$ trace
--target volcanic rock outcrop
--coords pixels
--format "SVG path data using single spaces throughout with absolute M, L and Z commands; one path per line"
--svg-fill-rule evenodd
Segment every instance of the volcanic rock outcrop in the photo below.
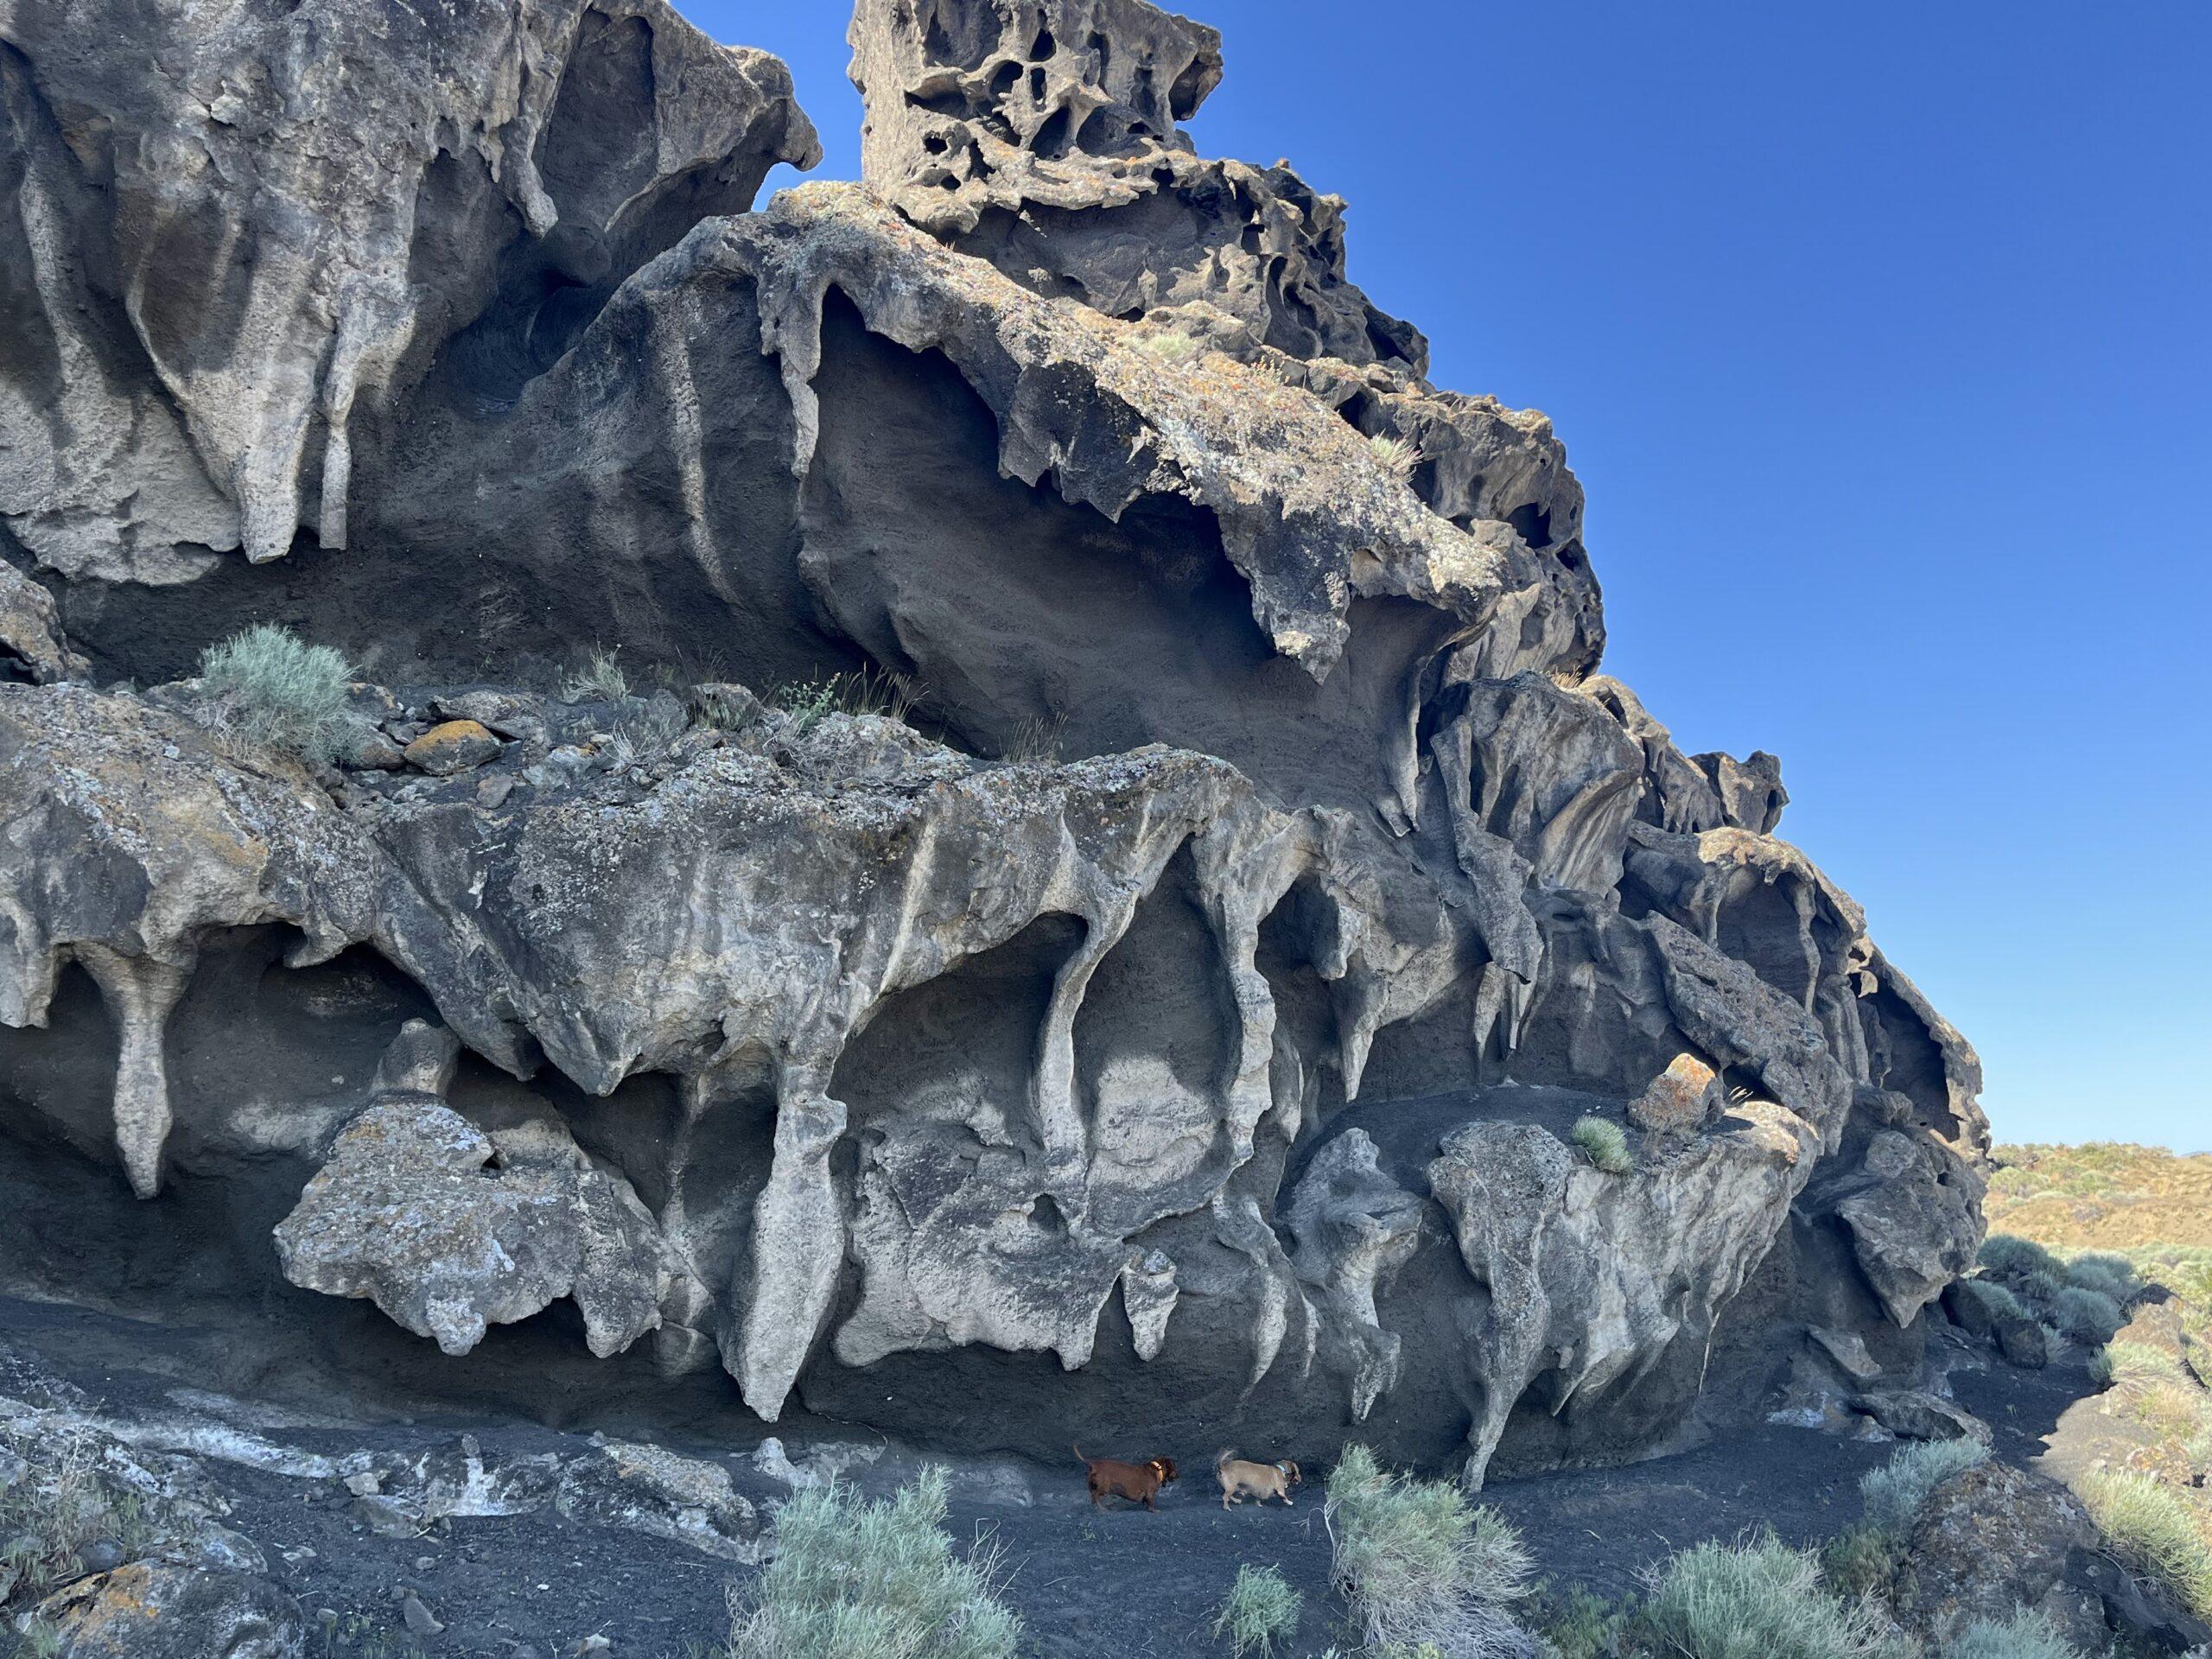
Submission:
M 1980 1071 L 1969 1047 L 1870 942 L 1860 910 L 1775 831 L 1787 797 L 1773 756 L 1689 755 L 1599 664 L 1605 632 L 1574 479 L 1545 418 L 1429 385 L 1423 341 L 1346 280 L 1343 205 L 1288 171 L 1201 159 L 1181 129 L 1222 73 L 1213 32 L 1137 0 L 861 0 L 852 26 L 867 177 L 753 200 L 770 166 L 818 153 L 780 64 L 705 41 L 658 0 L 474 0 L 436 25 L 359 0 L 143 10 L 0 0 L 0 183 L 22 234 L 0 240 L 0 1164 L 110 1158 L 154 1216 L 214 1204 L 238 1273 L 374 1305 L 467 1366 L 488 1331 L 573 1302 L 591 1353 L 650 1355 L 659 1373 L 723 1367 L 760 1417 L 810 1409 L 936 1444 L 1060 1452 L 1070 1431 L 1219 1438 L 1249 1420 L 1291 1456 L 1323 1453 L 1356 1429 L 1407 1457 L 1500 1467 L 1638 1453 L 1681 1433 L 1717 1367 L 1739 1382 L 1713 1410 L 1761 1408 L 1816 1327 L 1866 1363 L 1823 1374 L 1837 1399 L 1922 1382 L 1920 1342 L 1980 1238 Z M 253 621 L 283 622 L 357 664 L 335 766 L 250 740 L 188 675 L 202 647 Z M 1626 1135 L 1629 1167 L 1599 1167 L 1569 1137 L 1592 1116 Z

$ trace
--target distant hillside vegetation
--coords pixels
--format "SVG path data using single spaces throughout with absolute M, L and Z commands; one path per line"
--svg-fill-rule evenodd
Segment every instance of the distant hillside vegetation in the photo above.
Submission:
M 2027 1237 L 2060 1252 L 2094 1249 L 2122 1252 L 2147 1266 L 2146 1259 L 2212 1264 L 2212 1154 L 2181 1155 L 2159 1147 L 2093 1141 L 2078 1146 L 2001 1145 L 1993 1153 L 1999 1166 L 1985 1207 L 1990 1231 Z

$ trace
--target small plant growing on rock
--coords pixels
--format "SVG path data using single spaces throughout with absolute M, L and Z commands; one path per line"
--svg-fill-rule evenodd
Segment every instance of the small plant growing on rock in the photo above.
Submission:
M 921 684 L 911 677 L 872 668 L 779 685 L 772 700 L 795 719 L 795 735 L 804 737 L 830 715 L 874 715 L 905 723 L 925 696 Z
M 1735 1545 L 1707 1542 L 1680 1554 L 1650 1577 L 1643 1615 L 1662 1652 L 1686 1659 L 1905 1659 L 1910 1649 L 1885 1634 L 1866 1607 L 1850 1605 L 1824 1586 L 1816 1560 L 1768 1533 Z
M 1948 1637 L 1938 1649 L 1939 1659 L 2079 1659 L 2075 1651 L 2042 1614 L 2024 1610 L 2005 1622 L 1976 1619 Z
M 2191 1386 L 2193 1380 L 2176 1357 L 2147 1343 L 2121 1339 L 2110 1342 L 2101 1352 L 2109 1379 L 2106 1385 L 2136 1394 L 2160 1385 Z
M 2201 1522 L 2181 1496 L 2148 1475 L 2097 1471 L 2082 1477 L 2075 1489 L 2117 1557 L 2138 1576 L 2161 1584 L 2198 1618 L 2212 1618 L 2212 1551 Z
M 1017 727 L 1003 757 L 1009 762 L 1020 765 L 1054 765 L 1059 761 L 1068 719 L 1065 714 L 1029 717 Z
M 97 1452 L 89 1442 L 66 1435 L 50 1442 L 14 1449 L 0 1443 L 0 1460 L 20 1463 L 13 1479 L 0 1488 L 0 1579 L 7 1584 L 0 1601 L 31 1605 L 88 1572 L 86 1553 L 102 1542 L 111 1544 L 124 1560 L 137 1555 L 152 1541 L 153 1530 L 137 1494 L 116 1489 L 99 1474 Z
M 1516 1530 L 1492 1510 L 1470 1507 L 1457 1485 L 1386 1472 L 1366 1446 L 1349 1445 L 1328 1482 L 1325 1521 L 1333 1539 L 1333 1578 L 1362 1626 L 1368 1647 L 1379 1653 L 1416 1654 L 1430 1644 L 1441 1653 L 1478 1659 L 1526 1652 L 1527 1639 L 1504 1610 L 1528 1594 L 1535 1563 Z
M 231 728 L 247 738 L 290 751 L 312 766 L 326 765 L 343 752 L 351 736 L 346 706 L 352 671 L 343 657 L 329 647 L 307 645 L 285 628 L 257 624 L 203 651 L 199 666 L 203 694 L 220 701 Z
M 1147 355 L 1166 363 L 1185 362 L 1197 355 L 1200 349 L 1198 343 L 1186 335 L 1170 331 L 1147 333 L 1137 342 L 1138 347 Z
M 563 683 L 562 695 L 569 703 L 596 700 L 620 703 L 629 696 L 630 689 L 627 676 L 619 663 L 619 649 L 594 648 L 583 665 Z
M 1962 1439 L 1914 1444 L 1899 1450 L 1885 1465 L 1861 1477 L 1860 1488 L 1866 1522 L 1899 1542 L 1910 1533 L 1936 1489 L 1955 1476 L 1987 1463 L 1990 1449 L 1980 1440 Z
M 1277 1643 L 1288 1640 L 1297 1630 L 1304 1599 L 1276 1567 L 1255 1567 L 1249 1563 L 1241 1566 L 1230 1593 L 1218 1611 L 1213 1628 L 1216 1637 L 1227 1641 L 1239 1659 L 1249 1652 L 1272 1656 Z
M 1377 434 L 1369 439 L 1370 449 L 1379 466 L 1402 482 L 1409 482 L 1415 469 L 1426 458 L 1417 447 L 1407 440 L 1387 434 Z
M 2059 1292 L 2052 1305 L 2052 1322 L 2069 1339 L 2087 1346 L 2097 1346 L 2109 1342 L 2125 1322 L 2125 1314 L 2113 1299 L 2101 1292 L 2078 1287 L 2070 1287 Z
M 2212 1413 L 2208 1413 L 2183 1444 L 2183 1452 L 2196 1478 L 2202 1484 L 2212 1479 Z
M 1613 1175 L 1625 1175 L 1632 1171 L 1635 1163 L 1623 1128 L 1609 1121 L 1594 1116 L 1584 1116 L 1574 1124 L 1570 1132 L 1571 1143 L 1600 1172 Z
M 995 1558 L 986 1550 L 958 1560 L 943 1526 L 947 1509 L 947 1476 L 933 1465 L 887 1502 L 869 1502 L 848 1487 L 833 1484 L 798 1492 L 777 1510 L 778 1554 L 747 1597 L 733 1592 L 730 1654 L 738 1659 L 1011 1659 L 1021 1635 L 1020 1619 L 994 1597 Z

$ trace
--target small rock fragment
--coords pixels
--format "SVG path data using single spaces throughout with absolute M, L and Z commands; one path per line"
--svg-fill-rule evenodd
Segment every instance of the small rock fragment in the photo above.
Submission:
M 404 1595 L 402 1604 L 403 1620 L 410 1633 L 419 1637 L 439 1635 L 445 1628 L 415 1592 L 410 1591 Z

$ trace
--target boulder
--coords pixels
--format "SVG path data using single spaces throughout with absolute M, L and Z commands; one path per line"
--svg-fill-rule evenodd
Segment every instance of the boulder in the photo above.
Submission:
M 1986 1442 L 1992 1438 L 1988 1427 L 1957 1404 L 1925 1389 L 1898 1389 L 1853 1394 L 1849 1402 L 1852 1409 L 1871 1418 L 1884 1429 L 1901 1439 L 1928 1440 L 1971 1439 Z
M 1883 1368 L 1870 1351 L 1864 1338 L 1856 1332 L 1840 1332 L 1817 1325 L 1809 1329 L 1807 1336 L 1849 1379 L 1863 1384 L 1879 1376 Z
M 72 648 L 63 632 L 54 599 L 46 589 L 12 566 L 0 561 L 0 670 L 41 684 L 82 677 L 89 668 L 84 658 Z
M 60 1637 L 55 1659 L 301 1659 L 306 1653 L 306 1624 L 297 1602 L 268 1578 L 251 1573 L 162 1560 L 143 1560 L 83 1579 L 40 1604 L 36 1611 Z
M 1637 1128 L 1649 1133 L 1685 1134 L 1697 1132 L 1725 1107 L 1725 1097 L 1714 1070 L 1692 1054 L 1679 1054 L 1627 1108 L 1628 1117 Z
M 1983 1231 L 1978 1211 L 1954 1201 L 1961 1189 L 1978 1196 L 1979 1184 L 1955 1154 L 1933 1141 L 1891 1129 L 1874 1136 L 1865 1154 L 1863 1186 L 1835 1208 L 1851 1230 L 1859 1260 L 1892 1319 L 1903 1327 L 1974 1261 Z
M 403 754 L 409 765 L 435 776 L 447 776 L 475 768 L 498 758 L 503 745 L 484 725 L 474 720 L 454 720 L 437 724 L 406 745 Z
M 601 1356 L 620 1351 L 657 1325 L 668 1274 L 658 1226 L 626 1179 L 597 1167 L 557 1126 L 512 1141 L 494 1170 L 495 1143 L 422 1085 L 449 1077 L 453 1051 L 418 1025 L 404 1033 L 380 1067 L 374 1101 L 340 1133 L 326 1164 L 275 1232 L 279 1257 L 291 1282 L 334 1295 L 367 1297 L 400 1324 L 454 1355 L 475 1346 L 489 1325 L 525 1319 L 562 1296 L 572 1296 L 583 1314 L 588 1346 Z
M 1582 1391 L 1594 1395 L 1651 1364 L 1679 1339 L 1705 1341 L 1719 1313 L 1764 1260 L 1787 1221 L 1791 1200 L 1808 1171 L 1813 1132 L 1786 1109 L 1748 1108 L 1721 1131 L 1641 1166 L 1637 1178 L 1621 1181 L 1579 1161 L 1559 1140 L 1537 1125 L 1478 1122 L 1451 1134 L 1427 1173 L 1432 1192 L 1452 1219 L 1460 1257 L 1487 1301 L 1473 1359 L 1484 1400 L 1468 1434 L 1467 1484 L 1479 1487 L 1515 1405 L 1541 1379 L 1544 1402 L 1556 1414 Z
M 2084 1653 L 2104 1653 L 2118 1635 L 2141 1640 L 2151 1651 L 2181 1653 L 2209 1639 L 2205 1627 L 2157 1591 L 2135 1583 L 2104 1554 L 2096 1528 L 2074 1495 L 2054 1482 L 1994 1460 L 1955 1477 L 1937 1488 L 1922 1510 L 1902 1554 L 1892 1597 L 1900 1618 L 1913 1631 L 1933 1636 L 1977 1618 L 2002 1622 L 2023 1607 L 2045 1615 L 2070 1645 Z

